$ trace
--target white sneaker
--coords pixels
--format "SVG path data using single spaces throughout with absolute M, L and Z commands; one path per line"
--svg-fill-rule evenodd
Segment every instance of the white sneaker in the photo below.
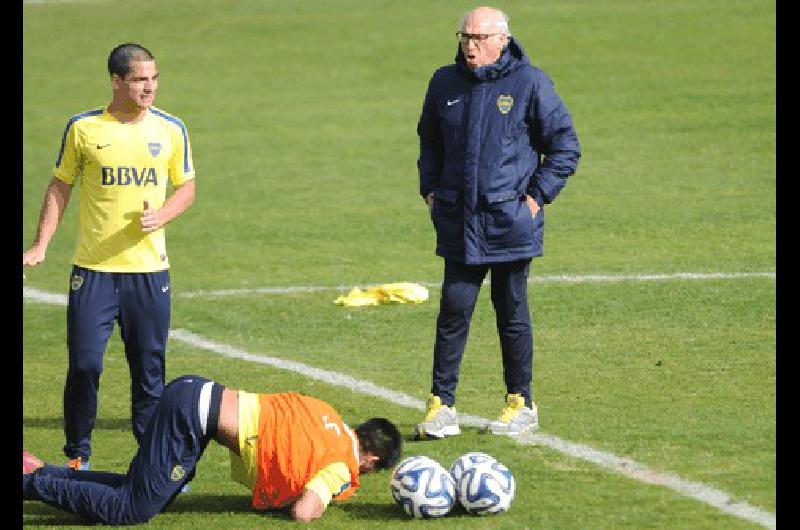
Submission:
M 498 435 L 507 435 L 514 436 L 525 432 L 537 430 L 539 425 L 537 406 L 533 402 L 531 408 L 525 406 L 524 397 L 520 394 L 509 394 L 506 399 L 506 405 L 502 410 L 497 420 L 489 421 L 485 428 L 485 432 Z
M 441 399 L 437 396 L 431 394 L 428 400 L 425 420 L 421 423 L 416 425 L 414 429 L 414 438 L 419 440 L 428 438 L 441 439 L 447 436 L 451 436 L 460 434 L 457 415 L 455 407 L 449 407 L 441 403 Z

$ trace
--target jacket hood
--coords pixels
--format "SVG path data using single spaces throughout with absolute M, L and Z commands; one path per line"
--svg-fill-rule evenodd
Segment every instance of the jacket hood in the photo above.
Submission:
M 509 36 L 509 40 L 507 45 L 503 50 L 498 60 L 491 64 L 478 67 L 473 70 L 468 67 L 462 50 L 459 43 L 455 60 L 458 71 L 469 78 L 475 79 L 479 81 L 485 81 L 502 77 L 519 68 L 526 65 L 530 65 L 529 59 L 519 43 L 513 36 Z

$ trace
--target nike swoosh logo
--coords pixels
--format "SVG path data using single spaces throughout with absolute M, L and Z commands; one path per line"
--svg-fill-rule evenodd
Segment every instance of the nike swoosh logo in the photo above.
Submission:
M 100 145 L 102 144 L 97 144 L 96 147 L 98 149 L 102 149 L 111 145 L 112 144 L 106 144 Z
M 448 100 L 447 102 L 447 106 L 451 106 L 459 102 L 460 100 L 461 99 L 457 99 L 453 100 Z

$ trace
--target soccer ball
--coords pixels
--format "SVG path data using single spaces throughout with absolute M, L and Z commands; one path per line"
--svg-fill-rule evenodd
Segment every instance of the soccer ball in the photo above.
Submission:
M 432 518 L 441 517 L 450 512 L 456 502 L 455 489 L 455 483 L 449 472 L 440 464 L 431 458 L 423 456 L 411 456 L 400 462 L 391 475 L 390 484 L 391 493 L 396 502 L 410 515 L 416 518 Z
M 483 515 L 502 513 L 509 509 L 515 494 L 515 480 L 510 470 L 496 459 L 472 456 L 468 453 L 457 459 L 451 468 L 460 476 L 455 480 L 458 500 L 470 514 Z
M 450 473 L 457 485 L 464 471 L 464 470 L 474 465 L 497 460 L 493 457 L 483 452 L 470 452 L 461 456 L 454 461 L 450 468 Z

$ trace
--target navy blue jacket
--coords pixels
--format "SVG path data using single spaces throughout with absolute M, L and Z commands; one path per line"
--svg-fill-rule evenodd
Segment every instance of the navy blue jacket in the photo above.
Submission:
M 552 202 L 576 169 L 581 150 L 570 116 L 547 74 L 532 65 L 519 44 L 512 37 L 496 63 L 471 70 L 467 67 L 460 46 L 454 64 L 439 68 L 430 80 L 417 130 L 420 140 L 419 172 L 420 178 L 420 194 L 424 197 L 433 191 L 434 201 L 431 214 L 437 235 L 436 254 L 468 264 L 487 264 L 541 256 L 543 243 L 544 204 Z M 534 219 L 525 201 L 525 194 L 532 196 L 541 207 Z

